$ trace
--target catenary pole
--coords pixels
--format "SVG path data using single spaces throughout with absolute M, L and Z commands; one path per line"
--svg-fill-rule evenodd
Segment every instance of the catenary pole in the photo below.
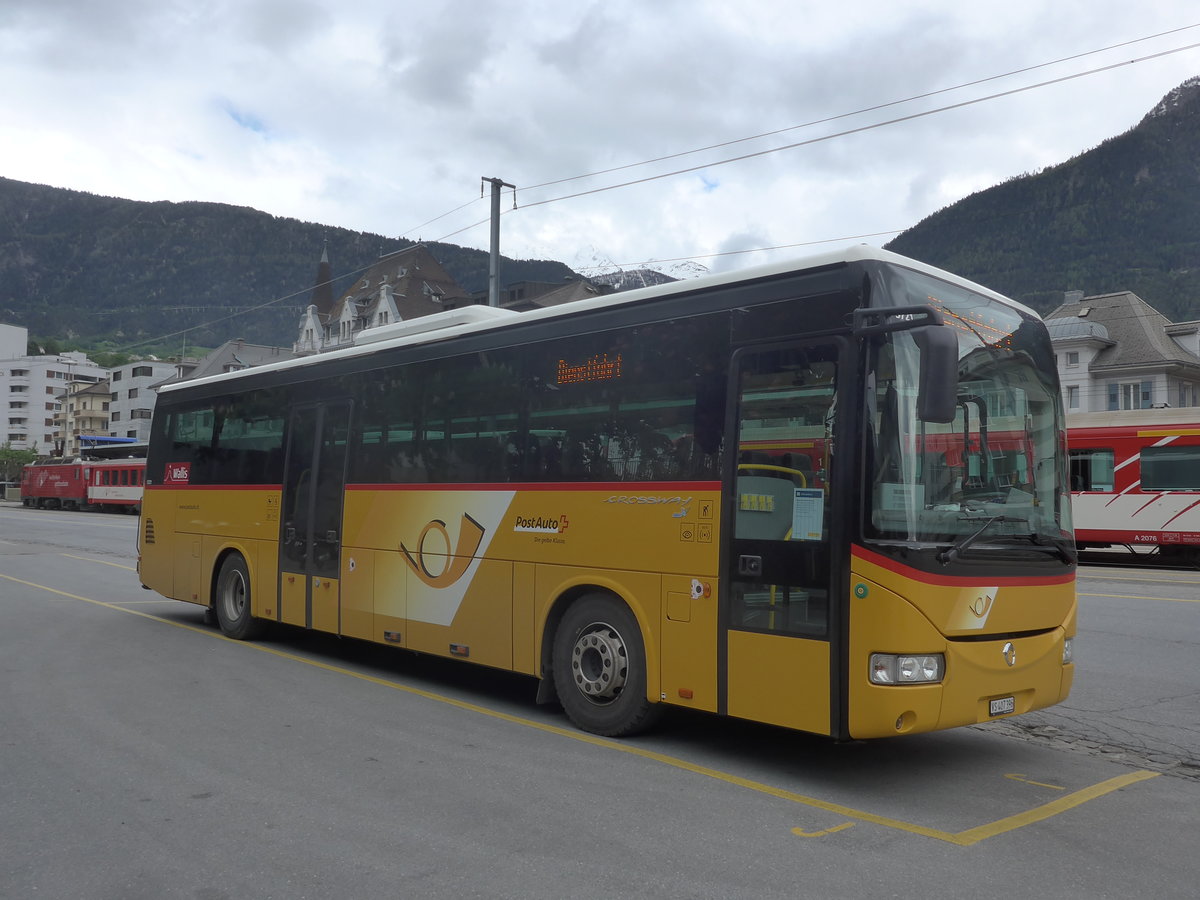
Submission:
M 515 189 L 515 185 L 506 183 L 498 178 L 485 178 L 481 181 L 491 184 L 491 206 L 488 305 L 492 307 L 499 307 L 499 299 L 500 285 L 499 281 L 500 205 L 500 196 L 502 188 L 507 187 Z

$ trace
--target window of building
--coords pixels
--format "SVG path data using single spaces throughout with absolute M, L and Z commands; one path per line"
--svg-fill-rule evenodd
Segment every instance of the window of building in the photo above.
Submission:
M 1108 410 L 1146 409 L 1151 407 L 1153 402 L 1153 381 L 1142 381 L 1131 383 L 1109 383 L 1108 388 Z
M 128 392 L 127 399 L 131 400 L 137 398 L 139 393 L 139 388 L 131 388 Z M 113 399 L 116 399 L 115 395 Z
M 1079 351 L 1067 351 L 1065 354 L 1065 363 L 1067 367 L 1077 367 L 1079 364 Z
M 132 369 L 131 377 L 146 377 L 151 376 L 153 372 L 152 367 L 148 366 L 137 366 Z
M 110 422 L 115 422 L 120 421 L 121 415 L 121 411 L 113 411 L 110 417 Z
M 119 371 L 114 371 L 112 374 L 112 381 L 119 381 L 122 377 L 122 373 Z
M 1072 410 L 1080 408 L 1080 390 L 1078 385 L 1072 385 L 1067 387 L 1067 407 Z

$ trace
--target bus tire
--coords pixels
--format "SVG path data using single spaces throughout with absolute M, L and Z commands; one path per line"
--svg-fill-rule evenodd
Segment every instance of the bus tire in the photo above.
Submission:
M 660 704 L 648 702 L 646 694 L 646 657 L 641 633 L 636 618 L 626 605 L 612 595 L 596 593 L 582 596 L 567 609 L 556 631 L 553 646 L 553 672 L 556 691 L 566 714 L 579 729 L 600 735 L 614 737 L 631 735 L 651 727 L 661 714 Z
M 253 617 L 252 612 L 250 579 L 245 559 L 239 553 L 231 553 L 223 562 L 219 572 L 214 593 L 214 606 L 218 625 L 227 637 L 237 640 L 251 640 L 261 636 L 265 629 L 265 623 Z

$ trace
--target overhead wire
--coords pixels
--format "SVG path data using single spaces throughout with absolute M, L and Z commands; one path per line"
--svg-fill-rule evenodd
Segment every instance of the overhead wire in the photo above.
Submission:
M 1125 41 L 947 87 L 838 114 L 783 128 L 600 170 L 520 187 L 524 192 L 640 167 L 832 122 L 944 94 L 1126 47 L 1200 27 L 1200 22 Z M 800 142 L 730 159 L 665 173 L 562 197 L 521 204 L 527 208 L 682 174 L 741 160 L 803 146 L 809 142 Z M 928 115 L 1039 87 L 1138 62 L 1200 46 L 1194 43 L 1186 47 L 1127 61 L 1031 86 L 925 112 L 918 115 Z M 402 233 L 407 234 L 479 202 L 478 198 Z M 436 239 L 441 241 L 488 223 L 491 217 L 486 217 Z M 868 129 L 858 129 L 825 136 L 819 140 L 826 140 Z M 869 126 L 878 127 L 905 121 L 909 116 Z M 513 210 L 506 210 L 501 215 L 506 215 Z
M 1200 27 L 1198 23 L 1135 39 L 1029 66 L 948 87 L 878 104 L 839 114 L 746 137 L 739 138 L 610 168 L 522 187 L 522 191 L 527 191 L 625 170 L 760 139 L 888 108 L 975 86 L 1029 72 Z
M 923 118 L 1038 89 L 1200 47 L 1200 41 L 1188 45 L 1047 80 L 898 117 L 779 146 L 619 183 L 537 201 L 522 203 L 521 210 L 641 184 L 765 156 Z M 446 236 L 452 236 L 461 232 L 465 227 Z
M 502 211 L 501 216 L 517 211 L 642 184 L 783 152 L 943 113 L 1171 55 L 1200 47 L 1200 41 L 1182 46 L 1003 91 L 783 145 L 609 185 L 530 202 Z M 1024 68 L 958 85 L 782 129 L 600 171 L 520 188 L 525 191 L 623 170 L 758 139 L 886 108 L 1015 75 L 1199 27 L 1198 23 Z M 311 286 L 222 317 L 162 336 L 141 341 L 118 348 L 123 351 L 176 337 L 278 304 L 311 291 Z M 661 262 L 735 255 L 892 234 L 899 231 L 884 231 L 848 238 L 835 238 L 769 247 L 681 257 Z M 405 234 L 435 223 L 480 201 L 476 198 L 410 229 Z M 489 222 L 488 217 L 434 239 L 440 242 Z M 365 266 L 335 276 L 341 278 L 362 273 L 371 267 Z

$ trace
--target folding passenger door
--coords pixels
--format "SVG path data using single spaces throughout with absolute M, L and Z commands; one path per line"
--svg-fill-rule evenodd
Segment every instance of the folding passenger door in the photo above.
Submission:
M 733 425 L 737 440 L 730 495 L 734 508 L 725 525 L 725 711 L 733 715 L 819 733 L 830 733 L 833 687 L 832 623 L 838 605 L 837 572 L 845 567 L 843 511 L 854 507 L 855 500 L 831 495 L 836 458 L 837 394 L 842 343 L 832 340 L 822 343 L 787 343 L 744 349 L 734 356 Z

